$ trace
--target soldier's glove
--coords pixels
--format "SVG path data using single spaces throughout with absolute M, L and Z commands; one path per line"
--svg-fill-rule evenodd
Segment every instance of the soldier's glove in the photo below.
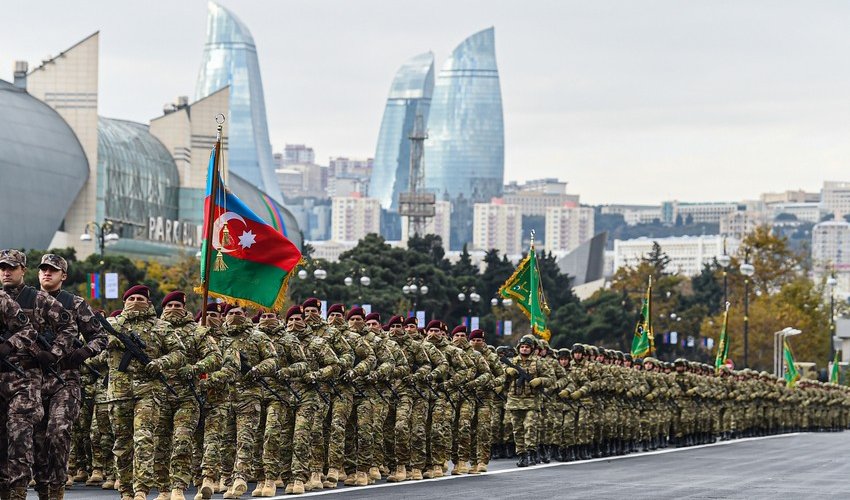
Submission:
M 253 382 L 259 379 L 261 375 L 257 368 L 258 367 L 252 367 L 244 376 L 245 380 L 251 382 Z
M 194 378 L 196 374 L 194 365 L 189 364 L 178 369 L 178 376 L 182 379 L 186 380 L 190 380 Z
M 654 401 L 655 399 L 655 395 L 653 394 L 648 394 L 643 398 L 646 400 L 650 402 Z
M 145 372 L 150 376 L 153 377 L 160 375 L 162 371 L 162 367 L 159 361 L 153 360 L 144 367 Z
M 84 346 L 75 350 L 69 355 L 65 359 L 63 362 L 63 367 L 67 369 L 78 369 L 87 359 L 91 357 L 93 353 L 89 347 Z
M 350 382 L 354 379 L 356 375 L 354 371 L 352 370 L 348 370 L 342 374 L 342 380 L 345 382 Z
M 285 367 L 280 369 L 276 372 L 276 377 L 280 380 L 289 380 L 291 377 L 291 373 L 289 367 Z
M 571 396 L 571 392 L 567 389 L 563 389 L 565 390 L 561 390 L 558 394 L 559 398 L 564 399 L 565 399 Z
M 530 381 L 530 385 L 535 388 L 541 385 L 544 381 L 544 379 L 540 377 L 536 377 L 538 378 L 535 378 Z
M 500 394 L 504 389 L 504 387 L 500 385 L 497 386 L 493 388 L 495 389 L 493 389 L 496 394 Z
M 518 375 L 518 371 L 514 368 L 513 367 L 509 367 L 505 369 L 505 371 L 506 373 L 511 376 L 514 377 Z
M 304 375 L 302 380 L 306 383 L 309 384 L 316 384 L 318 380 L 318 376 L 317 373 L 313 372 L 309 372 Z
M 584 396 L 584 392 L 580 389 L 575 391 L 574 391 L 570 394 L 570 398 L 574 400 L 578 400 Z
M 36 359 L 41 367 L 45 368 L 50 367 L 54 365 L 58 359 L 56 355 L 48 351 L 41 350 L 35 355 Z
M 108 341 L 107 345 L 107 349 L 114 350 L 118 350 L 123 351 L 124 347 L 123 343 L 116 337 L 110 335 Z
M 212 388 L 222 387 L 227 381 L 227 377 L 225 373 L 220 371 L 217 371 L 210 375 L 208 379 L 208 385 Z

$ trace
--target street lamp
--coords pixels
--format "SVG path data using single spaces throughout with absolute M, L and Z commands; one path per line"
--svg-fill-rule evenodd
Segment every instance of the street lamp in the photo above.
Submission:
M 787 327 L 782 330 L 774 333 L 774 375 L 780 377 L 784 375 L 785 365 L 783 353 L 785 339 L 786 337 L 800 334 L 803 331 L 791 327 Z
M 429 288 L 420 277 L 411 277 L 407 279 L 407 284 L 402 287 L 403 294 L 412 296 L 414 313 L 416 311 L 418 303 L 419 296 L 423 296 L 428 294 Z
M 828 285 L 830 294 L 830 305 L 829 328 L 829 353 L 830 353 L 828 362 L 834 359 L 834 340 L 835 334 L 834 311 L 834 291 L 838 283 L 838 282 L 833 273 L 827 280 L 826 283 Z
M 723 305 L 727 302 L 728 274 L 728 268 L 731 263 L 731 256 L 728 255 L 726 251 L 726 241 L 724 237 L 723 246 L 723 254 L 717 257 L 717 261 L 719 265 L 723 268 Z
M 457 295 L 458 300 L 462 303 L 466 303 L 469 320 L 471 327 L 471 321 L 473 304 L 477 303 L 481 300 L 481 296 L 477 293 L 474 286 L 469 287 L 463 287 Z
M 116 243 L 121 238 L 118 234 L 114 232 L 114 226 L 113 222 L 109 220 L 105 220 L 102 224 L 92 221 L 87 223 L 84 229 L 84 233 L 80 234 L 80 240 L 88 242 L 94 240 L 96 240 L 100 256 L 100 262 L 103 287 L 101 289 L 101 304 L 103 309 L 106 310 L 105 285 L 105 262 L 104 258 L 106 246 Z
M 317 281 L 313 291 L 313 296 L 318 295 L 318 282 L 327 279 L 327 272 L 319 266 L 319 263 L 316 263 L 317 268 L 312 271 L 313 278 Z M 303 268 L 298 271 L 297 276 L 299 280 L 306 281 L 311 274 L 305 269 Z
M 749 286 L 750 278 L 755 274 L 755 269 L 753 265 L 749 263 L 750 248 L 745 249 L 745 262 L 740 267 L 740 271 L 744 278 L 744 283 L 745 287 L 744 294 L 744 360 L 744 367 L 748 367 L 748 340 L 749 320 L 748 316 L 749 298 Z
M 357 281 L 358 289 L 358 301 L 362 301 L 362 287 L 368 287 L 371 283 L 371 278 L 365 274 L 366 272 L 365 268 L 360 268 L 359 271 L 356 268 L 349 271 L 349 275 L 344 278 L 343 282 L 346 287 L 351 287 L 355 282 L 354 276 L 355 276 L 359 273 L 360 275 Z

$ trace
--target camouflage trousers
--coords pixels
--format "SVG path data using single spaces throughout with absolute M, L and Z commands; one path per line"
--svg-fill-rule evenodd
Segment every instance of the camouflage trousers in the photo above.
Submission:
M 400 397 L 395 409 L 394 436 L 394 448 L 390 462 L 396 465 L 403 465 L 422 470 L 426 465 L 426 423 L 428 408 L 428 401 L 408 392 L 400 392 Z
M 559 427 L 561 433 L 560 440 L 560 445 L 566 447 L 574 446 L 578 444 L 577 437 L 577 424 L 580 408 L 577 404 L 570 402 L 564 404 Z
M 26 377 L 21 377 L 13 372 L 0 372 L 0 490 L 7 490 L 11 487 L 26 487 L 31 477 L 31 470 L 34 460 L 32 441 L 34 425 L 42 419 L 44 411 L 41 401 L 41 389 L 42 377 L 41 370 L 37 368 L 25 370 Z
M 311 447 L 309 469 L 311 473 L 314 472 L 323 473 L 326 458 L 325 447 L 325 429 L 326 419 L 330 406 L 320 398 L 316 398 L 314 410 L 314 417 L 311 421 L 310 438 Z M 328 395 L 328 390 L 323 392 Z
M 71 444 L 68 461 L 68 471 L 75 471 L 80 469 L 89 471 L 94 468 L 102 469 L 102 466 L 95 466 L 94 461 L 94 448 L 91 438 L 92 431 L 94 424 L 94 384 L 85 384 L 81 386 L 81 400 L 80 411 L 77 418 L 73 423 L 71 434 Z M 81 385 L 85 382 L 84 378 L 81 382 Z
M 92 457 L 92 466 L 103 470 L 105 477 L 114 473 L 115 462 L 112 450 L 115 441 L 109 414 L 109 404 L 100 402 L 94 405 L 93 419 L 91 429 Z
M 338 389 L 342 397 L 337 396 L 333 399 L 329 412 L 329 428 L 327 434 L 327 456 L 328 466 L 341 470 L 346 466 L 344 462 L 346 442 L 348 439 L 346 432 L 346 425 L 351 416 L 354 402 L 352 388 L 340 387 Z
M 387 402 L 392 400 L 392 395 L 384 394 L 384 399 L 379 398 L 373 401 L 373 441 L 373 457 L 371 466 L 375 467 L 380 466 L 386 466 L 386 461 L 384 425 L 388 417 L 390 410 L 390 404 Z
M 353 411 L 349 420 L 346 432 L 347 449 L 352 451 L 346 455 L 354 458 L 354 468 L 359 472 L 367 472 L 373 463 L 374 427 L 375 416 L 373 415 L 375 394 L 366 389 L 362 396 L 355 397 Z
M 596 440 L 594 418 L 596 418 L 598 413 L 596 409 L 595 401 L 591 398 L 583 398 L 578 401 L 578 414 L 576 420 L 575 436 L 577 445 L 590 445 Z
M 201 467 L 203 476 L 210 479 L 217 480 L 222 473 L 222 465 L 223 461 L 222 452 L 223 443 L 227 437 L 225 434 L 225 428 L 228 415 L 229 404 L 222 401 L 213 403 L 208 400 L 205 414 L 203 438 L 203 456 L 201 462 Z
M 221 476 L 228 478 L 227 485 L 232 484 L 232 480 L 236 458 L 237 432 L 237 422 L 234 404 L 229 401 L 226 404 L 225 417 L 222 431 L 223 433 L 220 450 L 221 456 Z
M 429 468 L 438 465 L 442 466 L 444 462 L 448 460 L 451 451 L 452 441 L 452 426 L 454 418 L 454 411 L 445 395 L 441 394 L 434 400 L 430 402 L 430 413 L 431 425 L 429 433 L 430 441 L 430 455 L 427 461 Z
M 67 467 L 71 443 L 71 432 L 80 410 L 80 387 L 78 378 L 71 371 L 64 371 L 65 384 L 52 377 L 44 380 L 41 393 L 44 416 L 34 427 L 33 434 L 34 460 L 33 473 L 37 489 L 43 489 L 48 486 L 57 487 L 64 485 L 66 480 Z
M 177 398 L 169 395 L 164 398 L 159 414 L 159 420 L 156 426 L 154 460 L 154 475 L 159 491 L 169 491 L 173 489 L 185 489 L 190 485 L 192 477 L 192 458 L 193 436 L 198 424 L 200 409 L 196 400 L 192 397 Z
M 471 433 L 471 425 L 475 410 L 475 401 L 470 398 L 463 397 L 453 398 L 454 404 L 457 409 L 454 413 L 452 429 L 453 442 L 452 447 L 452 459 L 454 463 L 467 462 L 470 460 L 472 454 L 471 445 L 472 438 Z
M 492 396 L 481 397 L 483 404 L 477 404 L 471 427 L 473 446 L 470 458 L 471 463 L 475 465 L 479 463 L 488 464 L 490 460 L 492 440 Z
M 252 473 L 254 455 L 258 437 L 262 406 L 260 397 L 248 394 L 240 397 L 231 403 L 234 415 L 236 438 L 235 460 L 233 464 L 233 478 L 247 480 Z
M 267 423 L 264 444 L 263 457 L 266 479 L 275 479 L 279 478 L 288 483 L 295 480 L 308 481 L 310 472 L 311 444 L 310 440 L 313 422 L 316 418 L 317 403 L 315 393 L 311 396 L 309 391 L 301 391 L 301 398 L 302 402 L 293 408 L 285 405 L 278 401 L 270 402 L 267 414 Z
M 115 437 L 113 452 L 116 462 L 117 477 L 120 481 L 120 490 L 122 494 L 133 495 L 134 491 L 150 491 L 156 484 L 153 473 L 154 461 L 154 436 L 159 417 L 159 409 L 161 405 L 161 394 L 152 393 L 137 400 L 112 401 L 109 406 L 110 420 Z
M 514 434 L 514 439 L 517 453 L 523 453 L 537 448 L 537 438 L 538 410 L 528 409 L 525 410 L 509 410 Z

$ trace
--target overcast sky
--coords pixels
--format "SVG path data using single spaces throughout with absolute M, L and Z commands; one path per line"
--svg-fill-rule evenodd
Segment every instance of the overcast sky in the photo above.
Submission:
M 568 191 L 580 194 L 584 203 L 657 203 L 663 200 L 736 200 L 757 198 L 760 192 L 802 188 L 817 191 L 824 180 L 850 180 L 850 1 L 712 0 L 602 1 L 392 0 L 222 0 L 252 31 L 258 49 L 273 149 L 279 152 L 287 142 L 312 145 L 321 164 L 332 156 L 373 156 L 385 100 L 394 72 L 408 57 L 433 49 L 440 67 L 456 44 L 480 29 L 494 25 L 504 107 L 506 181 L 555 176 L 569 182 Z M 205 36 L 206 1 L 198 0 L 128 2 L 109 0 L 33 0 L 6 6 L 0 19 L 0 78 L 11 81 L 13 60 L 26 59 L 33 64 L 70 46 L 95 31 L 100 30 L 100 115 L 147 122 L 178 95 L 193 95 Z

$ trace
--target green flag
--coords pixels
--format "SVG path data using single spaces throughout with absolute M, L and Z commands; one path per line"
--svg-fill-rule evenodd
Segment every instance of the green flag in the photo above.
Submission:
M 787 387 L 792 388 L 801 377 L 795 363 L 793 354 L 787 340 L 783 340 L 783 356 L 786 366 L 786 370 L 784 376 Z
M 836 351 L 835 354 L 830 374 L 829 382 L 839 384 L 840 382 L 839 351 Z
M 728 311 L 731 304 L 727 301 L 725 309 L 722 328 L 718 344 L 715 362 L 715 368 L 718 372 L 726 362 L 728 358 L 729 344 L 727 328 L 728 322 Z
M 654 334 L 652 330 L 651 317 L 651 291 L 652 287 L 651 278 L 643 302 L 640 317 L 636 325 L 631 350 L 631 354 L 633 358 L 643 358 L 650 355 L 654 347 Z
M 551 334 L 546 325 L 548 316 L 550 311 L 545 298 L 540 277 L 540 273 L 537 263 L 536 254 L 532 243 L 529 254 L 521 261 L 513 274 L 502 286 L 499 290 L 501 297 L 514 299 L 517 304 L 530 321 L 533 333 L 549 341 Z

